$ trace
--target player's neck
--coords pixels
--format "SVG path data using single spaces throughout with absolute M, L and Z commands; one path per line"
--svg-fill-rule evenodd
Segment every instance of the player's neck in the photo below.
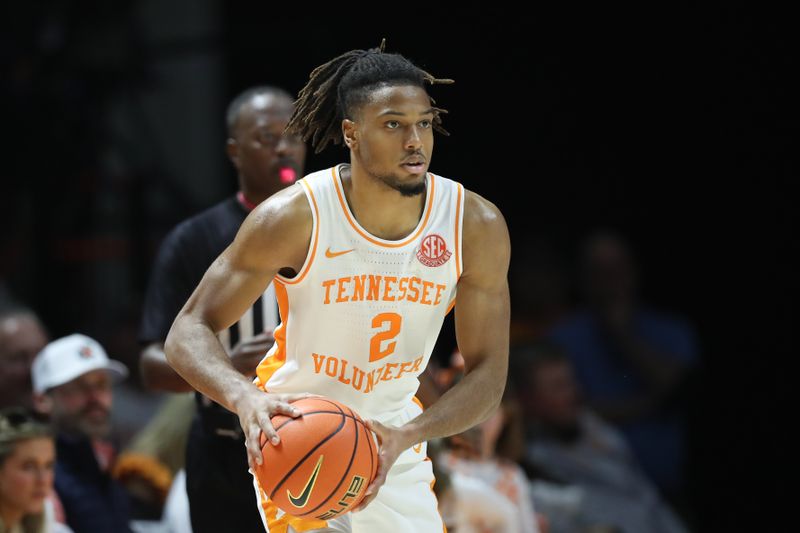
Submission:
M 427 195 L 405 196 L 364 172 L 345 164 L 341 169 L 342 182 L 347 203 L 359 224 L 374 236 L 388 240 L 401 240 L 410 234 L 418 225 L 424 209 Z

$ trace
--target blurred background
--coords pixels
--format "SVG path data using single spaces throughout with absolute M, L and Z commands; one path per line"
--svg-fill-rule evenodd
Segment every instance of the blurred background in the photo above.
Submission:
M 2 8 L 0 99 L 5 132 L 0 213 L 0 291 L 36 309 L 53 337 L 79 331 L 94 337 L 131 369 L 136 387 L 137 331 L 147 278 L 160 241 L 177 222 L 221 200 L 236 189 L 236 176 L 224 153 L 226 103 L 250 84 L 275 84 L 297 93 L 314 67 L 349 49 L 375 47 L 386 36 L 388 52 L 399 52 L 438 77 L 454 78 L 457 84 L 432 88 L 451 137 L 438 136 L 431 171 L 455 179 L 497 204 L 507 218 L 512 240 L 512 297 L 518 338 L 535 337 L 554 315 L 579 303 L 578 256 L 580 242 L 595 229 L 611 229 L 626 238 L 637 264 L 643 300 L 692 324 L 698 348 L 689 412 L 689 494 L 699 531 L 748 530 L 742 524 L 764 525 L 779 517 L 797 455 L 781 447 L 792 425 L 785 393 L 795 385 L 787 368 L 796 338 L 792 294 L 798 283 L 790 259 L 796 246 L 796 199 L 788 185 L 797 175 L 798 120 L 789 110 L 796 92 L 797 44 L 784 13 L 754 13 L 743 8 L 589 7 L 528 6 L 525 13 L 499 3 L 462 2 L 454 9 L 425 4 L 275 5 L 269 2 L 201 0 L 120 0 L 113 2 L 53 0 L 7 4 Z M 347 159 L 348 153 L 337 146 L 308 156 L 307 173 Z

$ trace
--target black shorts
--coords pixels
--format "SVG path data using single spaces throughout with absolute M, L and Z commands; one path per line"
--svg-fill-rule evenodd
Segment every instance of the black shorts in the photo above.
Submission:
M 187 443 L 186 464 L 186 487 L 189 503 L 193 533 L 221 533 L 225 532 L 248 533 L 264 533 L 264 528 L 259 513 L 251 476 L 248 471 L 247 455 L 244 438 L 240 436 L 236 438 L 215 434 L 205 427 L 198 416 L 194 416 Z

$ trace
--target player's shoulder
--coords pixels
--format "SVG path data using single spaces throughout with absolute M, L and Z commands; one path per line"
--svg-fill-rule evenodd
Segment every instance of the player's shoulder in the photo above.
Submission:
M 302 228 L 312 223 L 312 210 L 304 189 L 304 185 L 299 181 L 277 192 L 258 205 L 247 218 L 245 226 L 284 231 L 290 231 L 294 228 Z
M 469 189 L 456 179 L 446 177 L 442 175 L 430 172 L 434 177 L 439 187 L 443 186 L 456 190 L 460 188 L 463 192 L 464 198 L 464 211 L 465 223 L 468 219 L 474 219 L 478 222 L 502 219 L 502 214 L 495 204 L 474 191 Z
M 510 254 L 510 240 L 508 228 L 504 217 L 499 208 L 492 202 L 476 192 L 466 189 L 465 193 L 463 213 L 463 244 L 464 272 L 496 271 L 498 261 L 507 267 Z
M 505 227 L 505 220 L 499 208 L 491 201 L 474 191 L 465 188 L 464 209 L 464 225 L 471 224 L 479 225 L 488 224 L 494 226 Z
M 310 185 L 315 184 L 322 181 L 328 182 L 332 182 L 331 179 L 336 173 L 336 169 L 342 164 L 330 167 L 310 173 L 304 176 L 303 181 Z
M 263 202 L 256 208 L 251 216 L 262 224 L 278 223 L 282 224 L 287 223 L 312 222 L 312 211 L 316 208 L 312 205 L 317 202 L 314 191 L 319 189 L 322 183 L 331 183 L 330 178 L 332 174 L 333 168 L 328 168 L 310 173 L 290 186 L 276 193 Z

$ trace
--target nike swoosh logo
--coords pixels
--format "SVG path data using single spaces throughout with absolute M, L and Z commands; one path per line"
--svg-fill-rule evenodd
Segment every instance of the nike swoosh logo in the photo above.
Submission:
M 332 258 L 352 252 L 355 249 L 351 249 L 337 252 L 332 252 L 330 248 L 328 248 L 325 253 L 326 258 Z
M 297 496 L 292 495 L 288 489 L 287 494 L 290 501 L 295 507 L 300 508 L 304 507 L 307 503 L 313 489 L 324 459 L 324 454 L 318 460 L 316 465 L 301 494 Z

